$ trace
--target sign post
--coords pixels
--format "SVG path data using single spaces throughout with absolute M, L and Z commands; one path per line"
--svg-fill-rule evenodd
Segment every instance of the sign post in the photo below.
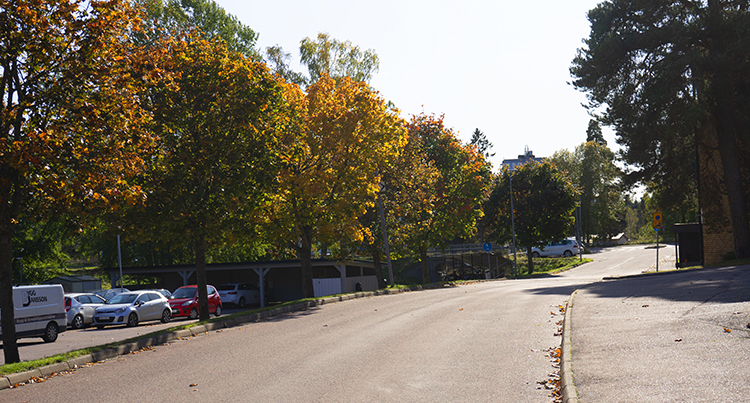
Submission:
M 488 273 L 486 276 L 487 279 L 491 278 L 491 260 L 490 253 L 492 249 L 492 244 L 489 242 L 485 242 L 483 245 L 483 250 L 487 252 L 488 260 Z
M 656 232 L 656 272 L 660 271 L 659 270 L 659 230 L 663 227 L 662 218 L 662 213 L 658 211 L 653 213 L 653 219 L 652 221 L 653 227 Z

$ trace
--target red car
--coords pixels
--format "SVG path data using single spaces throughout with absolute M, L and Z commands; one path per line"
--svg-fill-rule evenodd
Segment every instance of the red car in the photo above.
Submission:
M 169 304 L 172 310 L 172 317 L 187 317 L 190 319 L 196 319 L 198 316 L 198 290 L 197 285 L 187 285 L 179 288 L 174 292 L 169 300 Z M 220 296 L 217 290 L 212 285 L 207 286 L 209 314 L 213 313 L 217 316 L 221 316 L 222 304 Z

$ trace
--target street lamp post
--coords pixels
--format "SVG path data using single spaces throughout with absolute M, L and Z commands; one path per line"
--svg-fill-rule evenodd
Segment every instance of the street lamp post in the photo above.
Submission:
M 120 240 L 120 236 L 118 233 L 117 238 L 117 246 L 118 256 L 119 276 L 120 288 L 122 291 L 123 285 L 123 279 L 122 268 L 121 253 Z
M 514 211 L 513 201 L 512 178 L 512 174 L 510 170 L 509 172 L 510 194 L 511 220 L 512 220 L 512 237 L 514 258 L 513 271 L 514 277 L 517 273 L 517 262 L 516 239 L 515 234 Z

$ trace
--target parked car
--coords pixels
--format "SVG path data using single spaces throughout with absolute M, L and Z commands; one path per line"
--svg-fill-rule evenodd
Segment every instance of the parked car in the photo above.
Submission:
M 121 288 L 117 287 L 119 288 L 106 289 L 98 290 L 92 292 L 102 297 L 106 300 L 108 300 L 115 296 L 119 294 L 119 293 L 130 292 L 130 290 L 126 288 Z
M 540 249 L 535 247 L 532 248 L 532 257 L 562 256 L 569 257 L 576 256 L 579 252 L 579 247 L 576 240 L 570 239 L 566 239 L 561 241 L 551 243 Z
M 169 299 L 170 298 L 172 294 L 169 290 L 165 289 L 161 288 L 163 289 L 144 289 L 140 291 L 152 291 L 157 292 L 163 295 L 167 298 Z
M 230 304 L 241 308 L 248 304 L 260 305 L 260 290 L 254 285 L 247 283 L 230 283 L 226 284 L 223 284 L 216 287 L 220 295 L 223 304 Z
M 190 319 L 196 319 L 198 316 L 198 290 L 197 285 L 188 285 L 176 289 L 169 301 L 172 311 L 172 317 L 187 317 Z M 213 313 L 217 316 L 221 316 L 222 306 L 221 296 L 214 286 L 208 284 L 207 289 L 209 310 L 209 314 Z
M 65 307 L 67 319 L 67 325 L 74 329 L 81 329 L 93 323 L 93 317 L 96 309 L 106 303 L 105 299 L 97 294 L 89 293 L 64 293 L 65 303 Z
M 121 293 L 113 297 L 102 306 L 95 310 L 93 324 L 99 328 L 109 325 L 120 325 L 124 324 L 131 327 L 143 322 L 155 320 L 161 320 L 162 324 L 171 321 L 171 310 L 168 299 L 159 293 L 152 291 L 137 291 Z

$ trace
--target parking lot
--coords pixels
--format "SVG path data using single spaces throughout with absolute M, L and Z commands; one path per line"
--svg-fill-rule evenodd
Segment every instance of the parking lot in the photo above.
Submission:
M 84 348 L 97 346 L 141 336 L 151 333 L 188 323 L 192 323 L 198 321 L 185 318 L 174 318 L 168 323 L 164 324 L 157 321 L 148 322 L 134 327 L 118 326 L 109 326 L 102 329 L 92 327 L 76 330 L 68 328 L 68 330 L 60 334 L 56 342 L 52 343 L 46 343 L 40 338 L 26 338 L 18 340 L 19 352 L 21 360 L 26 361 L 38 359 Z M 221 316 L 229 315 L 243 310 L 235 307 L 225 307 Z M 5 363 L 4 357 L 0 356 L 0 365 Z M 245 310 L 258 308 L 248 306 Z

